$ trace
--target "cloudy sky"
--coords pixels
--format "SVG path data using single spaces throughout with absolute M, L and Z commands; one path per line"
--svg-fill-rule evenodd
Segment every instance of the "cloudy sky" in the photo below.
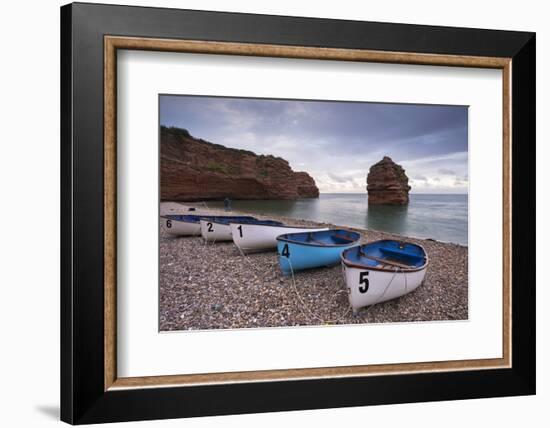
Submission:
M 467 193 L 468 181 L 468 109 L 464 106 L 445 106 L 315 101 L 275 100 L 161 95 L 160 100 L 160 121 L 162 125 L 185 128 L 195 137 L 226 146 L 250 150 L 259 154 L 270 154 L 287 159 L 294 170 L 308 172 L 315 180 L 322 193 L 365 192 L 366 176 L 370 166 L 387 155 L 404 167 L 414 193 Z

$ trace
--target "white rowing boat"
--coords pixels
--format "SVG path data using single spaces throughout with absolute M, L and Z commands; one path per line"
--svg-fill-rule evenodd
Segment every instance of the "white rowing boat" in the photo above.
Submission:
M 208 242 L 232 241 L 232 237 L 230 225 L 230 221 L 242 221 L 255 220 L 255 217 L 245 216 L 217 216 L 219 217 L 207 218 L 200 218 L 200 231 L 203 238 Z
M 201 232 L 199 223 L 200 217 L 196 215 L 165 215 L 161 217 L 161 225 L 165 232 L 171 235 L 178 236 L 191 236 L 200 235 Z
M 341 256 L 343 272 L 346 284 L 349 289 L 349 301 L 354 313 L 360 308 L 382 302 L 402 296 L 413 291 L 424 281 L 428 264 L 428 258 L 423 248 L 416 244 L 392 240 L 382 240 L 354 247 L 344 251 Z
M 246 252 L 269 250 L 277 250 L 277 237 L 281 235 L 291 233 L 310 232 L 325 231 L 330 229 L 326 228 L 297 226 L 289 226 L 281 224 L 276 225 L 268 224 L 263 224 L 260 222 L 241 222 L 235 221 L 230 223 L 233 241 L 241 251 Z

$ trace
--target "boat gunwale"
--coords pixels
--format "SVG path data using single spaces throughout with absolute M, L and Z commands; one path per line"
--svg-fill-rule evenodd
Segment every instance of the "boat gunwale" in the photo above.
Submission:
M 277 241 L 286 242 L 299 245 L 312 246 L 320 248 L 328 248 L 343 247 L 352 245 L 353 246 L 357 246 L 356 243 L 361 240 L 361 235 L 359 232 L 349 231 L 345 229 L 328 229 L 328 231 L 345 231 L 357 234 L 358 238 L 346 244 L 331 244 L 327 243 L 326 245 L 321 245 L 317 242 L 311 242 L 297 241 L 283 237 L 290 234 L 284 234 L 277 237 L 276 238 Z M 305 233 L 309 233 L 307 232 L 296 232 L 296 234 Z M 321 232 L 326 232 L 324 231 L 318 231 Z
M 205 216 L 205 218 L 201 218 L 199 221 L 199 222 L 204 220 L 205 221 L 221 225 L 229 226 L 232 222 L 224 222 L 216 221 L 216 219 L 210 218 L 206 218 L 209 216 Z M 220 217 L 224 217 L 222 216 L 217 216 Z
M 369 270 L 387 272 L 391 273 L 394 272 L 400 272 L 411 273 L 420 271 L 426 269 L 429 264 L 429 258 L 425 249 L 422 245 L 405 241 L 406 243 L 411 244 L 417 246 L 423 250 L 424 254 L 425 263 L 419 267 L 403 268 L 387 268 L 372 266 L 366 266 L 353 262 L 345 260 L 345 253 L 357 247 L 355 246 L 343 251 L 340 257 L 342 262 L 346 267 L 350 267 L 365 270 Z M 384 240 L 379 240 L 360 245 L 358 247 L 364 246 L 382 242 L 398 242 L 400 241 L 389 239 L 382 239 Z
M 199 221 L 192 221 L 183 219 L 179 219 L 171 218 L 166 215 L 161 215 L 160 217 L 163 219 L 180 222 L 185 223 L 193 223 L 195 224 L 200 223 L 200 218 Z
M 277 221 L 279 220 L 265 220 L 255 219 L 256 223 L 240 222 L 235 222 L 231 221 L 227 224 L 232 225 L 232 224 L 239 225 L 245 225 L 249 226 L 252 225 L 261 226 L 265 226 L 282 227 L 284 223 Z M 268 222 L 272 222 L 279 223 L 281 224 L 271 224 L 267 223 Z M 267 222 L 266 223 L 262 223 L 262 222 Z
M 208 219 L 212 216 L 198 216 L 193 214 L 189 214 L 189 216 L 193 216 L 199 217 L 197 221 L 193 221 L 188 219 L 181 219 L 171 218 L 167 216 L 188 216 L 187 214 L 181 214 L 183 215 L 175 214 L 164 214 L 166 215 L 161 215 L 160 218 L 168 220 L 186 223 L 190 223 L 199 224 L 201 219 Z
M 320 232 L 322 231 L 333 230 L 328 227 L 303 226 L 297 225 L 296 226 L 283 224 L 279 225 L 259 224 L 247 223 L 235 221 L 236 222 L 229 222 L 229 224 L 245 225 L 250 226 L 257 226 L 285 228 L 304 229 L 310 229 L 313 231 L 318 231 Z M 302 232 L 295 232 L 297 233 L 301 233 Z M 308 232 L 304 232 L 302 233 L 307 233 Z

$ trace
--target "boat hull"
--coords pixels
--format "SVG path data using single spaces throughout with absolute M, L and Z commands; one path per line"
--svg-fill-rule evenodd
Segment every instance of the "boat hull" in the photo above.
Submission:
M 329 228 L 306 228 L 282 226 L 274 226 L 240 223 L 231 223 L 232 238 L 235 244 L 241 251 L 246 252 L 273 250 L 277 249 L 277 237 L 284 234 L 291 233 L 325 231 Z
M 200 219 L 200 233 L 204 239 L 208 242 L 212 242 L 231 241 L 232 239 L 230 224 L 219 223 L 211 220 L 205 219 Z
M 394 271 L 383 271 L 366 268 L 351 267 L 342 262 L 343 274 L 345 279 L 346 285 L 349 289 L 349 303 L 353 310 L 357 311 L 359 308 L 390 300 L 402 296 L 415 290 L 424 280 L 427 270 L 427 266 L 419 270 L 409 272 L 397 269 Z
M 178 220 L 166 218 L 162 217 L 161 220 L 161 225 L 164 231 L 169 234 L 175 236 L 197 236 L 201 234 L 200 222 L 195 222 Z
M 350 245 L 333 246 L 317 246 L 297 243 L 284 241 L 278 241 L 277 247 L 279 258 L 279 265 L 284 275 L 289 275 L 293 272 L 306 269 L 315 268 L 334 265 L 340 262 L 341 253 L 345 250 L 357 244 L 351 242 Z

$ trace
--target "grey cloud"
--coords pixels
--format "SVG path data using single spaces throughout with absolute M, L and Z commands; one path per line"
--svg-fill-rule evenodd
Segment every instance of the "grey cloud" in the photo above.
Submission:
M 343 177 L 333 173 L 328 172 L 327 175 L 334 181 L 341 183 L 353 182 L 353 178 L 351 177 Z
M 454 175 L 457 173 L 453 170 L 444 168 L 440 168 L 438 171 L 440 174 L 445 175 Z
M 429 180 L 425 177 L 446 176 L 462 177 L 467 172 L 468 128 L 467 108 L 462 106 L 447 106 L 373 103 L 277 100 L 188 96 L 162 96 L 160 98 L 160 121 L 162 125 L 184 127 L 195 137 L 230 147 L 246 149 L 258 153 L 279 156 L 289 161 L 292 167 L 326 178 L 328 186 L 335 190 L 352 188 L 353 179 L 360 177 L 361 185 L 354 186 L 362 188 L 370 166 L 387 154 L 407 170 L 407 174 L 420 184 Z

